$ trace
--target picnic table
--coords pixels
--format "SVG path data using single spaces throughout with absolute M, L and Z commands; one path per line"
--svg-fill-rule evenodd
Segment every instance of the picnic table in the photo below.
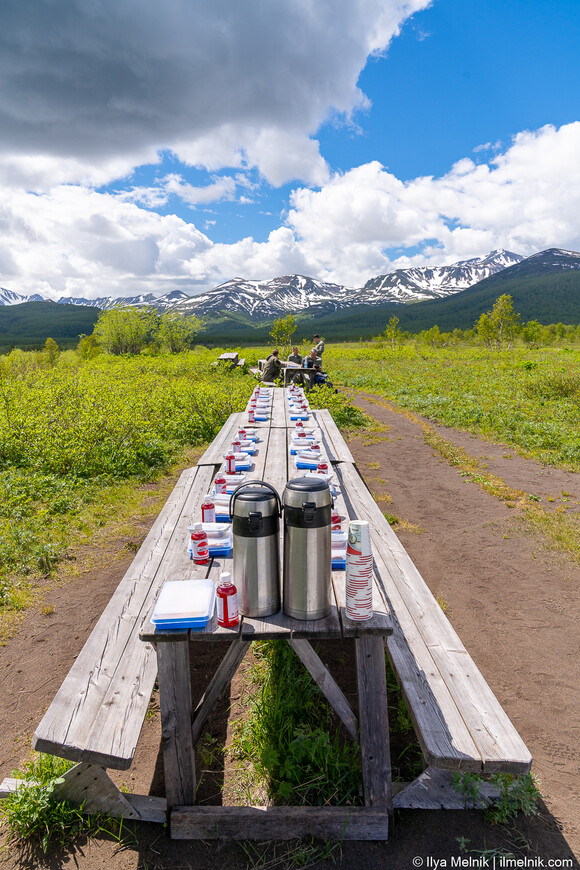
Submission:
M 217 829 L 222 836 L 258 838 L 317 835 L 363 839 L 387 839 L 388 815 L 392 808 L 385 669 L 384 637 L 394 631 L 391 618 L 375 583 L 373 618 L 364 622 L 351 621 L 345 614 L 345 571 L 333 571 L 331 614 L 323 619 L 304 621 L 280 613 L 260 618 L 242 617 L 236 629 L 219 628 L 216 614 L 204 630 L 162 632 L 146 619 L 141 630 L 141 640 L 156 644 L 157 654 L 167 804 L 171 815 L 171 832 L 174 837 L 210 838 Z M 360 740 L 365 807 L 288 808 L 195 807 L 194 746 L 213 707 L 234 674 L 252 641 L 275 638 L 287 641 L 311 674 L 354 740 Z M 255 424 L 260 437 L 248 479 L 264 479 L 281 493 L 288 479 L 300 475 L 289 452 L 289 437 L 294 428 L 281 390 L 276 390 L 269 421 Z M 321 639 L 340 641 L 352 637 L 355 644 L 359 709 L 357 717 L 343 693 L 311 645 Z M 197 710 L 191 709 L 190 662 L 199 643 L 228 643 L 227 651 Z M 186 579 L 209 575 L 216 583 L 222 570 L 231 570 L 231 558 L 213 558 L 210 568 L 183 562 L 184 536 L 178 553 L 169 552 L 164 574 Z M 320 411 L 310 415 L 328 457 L 335 465 L 353 458 L 339 433 L 331 424 L 328 413 Z M 247 422 L 247 414 L 235 415 L 198 463 L 213 468 L 222 464 L 224 449 L 241 423 Z M 184 516 L 184 522 L 199 513 L 195 498 Z M 344 517 L 349 514 L 339 492 L 335 500 Z
M 34 734 L 34 748 L 77 762 L 55 789 L 55 794 L 84 804 L 86 812 L 102 811 L 127 818 L 164 822 L 169 819 L 172 836 L 207 838 L 226 835 L 267 839 L 308 834 L 333 838 L 386 839 L 391 807 L 462 808 L 465 804 L 449 785 L 452 771 L 528 773 L 532 764 L 530 753 L 364 484 L 351 453 L 328 411 L 313 411 L 309 422 L 318 429 L 320 442 L 329 459 L 338 488 L 337 506 L 342 516 L 369 520 L 374 562 L 373 621 L 353 624 L 344 616 L 344 575 L 333 573 L 333 609 L 329 618 L 304 624 L 280 614 L 261 620 L 243 619 L 236 631 L 217 630 L 214 620 L 204 632 L 177 632 L 171 638 L 151 629 L 150 614 L 165 578 L 185 579 L 206 573 L 215 580 L 228 560 L 216 558 L 208 568 L 195 567 L 186 554 L 187 526 L 200 516 L 200 506 L 240 423 L 247 423 L 247 413 L 232 414 L 194 468 L 186 469 L 80 653 L 71 650 L 72 667 Z M 261 637 L 279 637 L 290 643 L 340 717 L 351 737 L 360 741 L 365 805 L 361 807 L 292 808 L 196 807 L 193 747 L 202 726 L 251 642 Z M 129 769 L 158 673 L 162 712 L 164 762 L 166 769 L 167 798 L 120 793 L 105 769 Z M 385 649 L 406 701 L 424 757 L 425 770 L 415 781 L 400 786 L 392 797 L 383 653 Z M 280 491 L 294 471 L 287 447 L 292 424 L 284 389 L 272 388 L 272 413 L 266 421 L 255 423 L 260 437 L 251 477 L 266 479 Z M 320 637 L 339 640 L 352 637 L 357 650 L 358 716 L 315 654 L 311 642 Z M 192 711 L 186 664 L 201 643 L 228 643 L 226 654 L 197 709 Z M 0 785 L 0 797 L 19 785 L 11 778 Z

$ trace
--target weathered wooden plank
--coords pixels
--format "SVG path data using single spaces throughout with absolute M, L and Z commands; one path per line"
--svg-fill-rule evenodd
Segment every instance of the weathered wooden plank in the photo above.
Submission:
M 272 426 L 278 428 L 285 428 L 287 425 L 287 403 L 284 388 L 275 388 L 273 391 L 272 414 Z
M 382 574 L 385 590 L 402 626 L 404 637 L 409 643 L 413 633 L 408 620 L 414 623 L 432 659 L 432 668 L 438 671 L 448 690 L 448 696 L 439 700 L 448 701 L 450 697 L 477 748 L 484 773 L 499 770 L 515 773 L 526 773 L 531 765 L 531 755 L 482 675 L 438 605 L 424 581 L 370 495 L 357 485 L 358 473 L 346 463 L 341 469 L 353 502 L 357 502 L 361 517 L 370 519 L 373 548 L 388 555 Z M 391 645 L 400 659 L 404 652 L 404 646 L 400 638 Z M 463 759 L 463 766 L 471 765 L 475 759 L 471 756 Z M 397 593 L 404 602 L 403 610 L 394 600 Z M 453 714 L 449 706 L 444 706 L 445 715 Z M 455 729 L 449 729 L 455 747 Z
M 390 748 L 387 702 L 385 656 L 383 638 L 373 636 L 355 637 L 356 664 L 359 705 L 359 721 L 361 754 L 365 802 L 366 806 L 385 806 L 391 811 L 392 805 Z
M 358 741 L 358 720 L 351 706 L 340 688 L 313 648 L 308 640 L 295 638 L 287 640 L 313 678 L 355 741 Z
M 231 644 L 220 664 L 214 674 L 210 683 L 198 705 L 193 715 L 192 730 L 192 738 L 194 745 L 197 741 L 210 715 L 225 689 L 230 683 L 246 653 L 250 643 L 237 638 Z M 195 647 L 190 653 L 195 656 Z
M 139 813 L 120 791 L 108 776 L 103 768 L 97 765 L 81 763 L 62 774 L 61 781 L 54 786 L 53 797 L 62 800 L 66 800 L 78 806 L 84 805 L 84 812 L 89 813 L 103 813 L 117 818 L 140 819 Z
M 479 796 L 475 803 L 466 803 L 465 798 L 454 789 L 452 783 L 452 772 L 428 767 L 416 780 L 408 784 L 393 797 L 393 805 L 395 809 L 459 810 L 464 809 L 487 809 L 499 795 L 499 788 L 492 783 L 481 780 L 479 786 Z
M 190 559 L 187 551 L 188 537 L 188 528 L 193 522 L 201 520 L 201 504 L 210 487 L 214 474 L 214 466 L 200 466 L 194 484 L 191 488 L 178 516 L 174 518 L 174 525 L 170 543 L 158 568 L 155 586 L 149 597 L 147 609 L 140 624 L 140 639 L 152 642 L 165 639 L 178 640 L 178 634 L 174 631 L 165 636 L 162 631 L 157 631 L 151 622 L 156 602 L 164 581 L 169 580 L 192 580 L 207 577 L 210 566 L 197 565 Z M 187 639 L 187 630 L 181 633 L 181 640 Z
M 189 643 L 160 643 L 157 649 L 164 771 L 167 805 L 169 809 L 175 805 L 191 804 L 195 802 L 196 781 L 194 755 L 194 747 L 191 729 L 192 713 L 189 660 Z
M 401 688 L 427 763 L 449 768 L 477 772 L 482 770 L 481 756 L 429 651 L 396 585 L 391 578 L 383 550 L 376 544 L 372 530 L 375 570 L 394 617 L 394 634 L 387 641 L 387 649 Z M 366 518 L 362 506 L 355 504 L 353 510 L 362 518 Z M 349 496 L 355 497 L 354 490 L 350 488 Z M 346 468 L 342 466 L 339 474 L 343 474 Z
M 173 807 L 170 822 L 171 838 L 176 839 L 197 839 L 208 840 L 225 838 L 244 840 L 281 840 L 307 836 L 323 840 L 386 840 L 388 836 L 388 814 L 385 808 L 353 807 L 326 807 L 322 808 L 308 807 L 191 807 Z
M 112 817 L 137 819 L 141 821 L 163 823 L 167 822 L 167 803 L 165 798 L 129 793 L 124 794 L 119 792 L 120 796 L 130 805 L 128 809 L 123 801 L 110 803 L 101 809 Z M 6 778 L 0 784 L 0 799 L 5 798 L 19 788 L 30 785 L 30 781 L 13 778 Z M 89 814 L 98 811 L 90 807 L 94 804 L 90 801 L 85 804 L 84 811 Z M 88 767 L 94 766 L 82 764 L 77 766 Z M 65 799 L 69 799 L 68 795 L 64 795 Z
M 239 425 L 239 421 L 242 415 L 237 413 L 230 415 L 225 423 L 198 461 L 196 465 L 219 465 L 223 460 L 222 455 L 230 445 L 234 435 Z
M 135 735 L 143 721 L 156 675 L 151 648 L 138 643 L 138 627 L 148 606 L 149 600 L 159 584 L 158 570 L 172 539 L 176 522 L 201 470 L 194 468 L 184 472 L 132 563 L 72 666 L 70 671 L 37 729 L 33 741 L 34 749 L 78 761 L 96 762 L 121 769 L 129 768 L 135 749 Z M 94 723 L 96 715 L 104 716 L 109 700 L 113 701 L 118 687 L 114 682 L 118 675 L 131 699 L 131 721 L 136 727 L 117 729 L 112 737 L 107 731 L 103 742 L 100 730 L 94 731 Z M 131 651 L 131 669 L 125 668 L 127 648 Z
M 167 802 L 165 798 L 147 795 L 128 793 L 124 796 L 137 812 L 141 821 L 164 824 L 167 822 Z
M 321 409 L 313 412 L 313 416 L 319 426 L 323 432 L 323 439 L 324 443 L 329 445 L 328 449 L 332 452 L 333 461 L 354 463 L 354 459 L 350 450 L 332 417 L 331 412 L 327 409 Z

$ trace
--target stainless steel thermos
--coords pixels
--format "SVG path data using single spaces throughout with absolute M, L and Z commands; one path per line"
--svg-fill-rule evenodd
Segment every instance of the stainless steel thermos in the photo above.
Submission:
M 279 495 L 271 485 L 262 481 L 250 481 L 239 486 L 232 493 L 229 510 L 233 527 L 233 580 L 238 592 L 240 614 L 251 617 L 261 617 L 277 613 L 281 608 L 280 591 L 279 525 L 281 507 Z
M 283 585 L 284 612 L 288 615 L 302 620 L 317 619 L 327 616 L 331 609 L 330 597 L 331 575 L 331 512 L 333 501 L 327 480 L 310 477 L 301 477 L 288 482 L 283 493 L 284 527 L 284 562 Z

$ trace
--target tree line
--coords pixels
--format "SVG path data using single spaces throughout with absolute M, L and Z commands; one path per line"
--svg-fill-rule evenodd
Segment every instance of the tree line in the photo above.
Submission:
M 535 320 L 521 323 L 521 317 L 514 309 L 512 295 L 502 293 L 489 311 L 482 313 L 473 328 L 467 330 L 455 329 L 450 332 L 441 332 L 437 325 L 416 334 L 405 332 L 399 328 L 399 318 L 392 316 L 389 320 L 385 330 L 379 339 L 386 341 L 393 349 L 398 345 L 413 339 L 419 345 L 442 347 L 463 343 L 477 343 L 491 349 L 511 348 L 518 337 L 529 347 L 534 348 L 549 345 L 561 340 L 580 341 L 580 325 L 566 325 L 561 323 L 544 325 Z

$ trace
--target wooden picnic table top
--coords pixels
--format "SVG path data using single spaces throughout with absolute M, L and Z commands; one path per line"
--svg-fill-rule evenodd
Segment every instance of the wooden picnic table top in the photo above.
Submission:
M 359 622 L 348 619 L 345 610 L 345 571 L 332 571 L 331 614 L 323 619 L 305 621 L 286 616 L 282 611 L 269 617 L 257 618 L 242 617 L 235 630 L 218 627 L 216 612 L 204 630 L 163 631 L 150 624 L 155 602 L 151 602 L 150 613 L 141 626 L 141 640 L 153 642 L 185 640 L 230 641 L 236 637 L 249 639 L 313 637 L 318 638 L 335 638 L 377 634 L 387 635 L 393 632 L 392 620 L 375 581 L 373 587 L 373 618 Z M 243 425 L 248 425 L 247 411 L 230 416 L 212 443 L 199 460 L 195 480 L 176 523 L 159 570 L 166 579 L 185 580 L 209 577 L 217 584 L 221 571 L 231 571 L 232 556 L 213 558 L 209 565 L 196 565 L 189 557 L 187 551 L 188 536 L 187 527 L 200 518 L 201 503 L 210 488 L 213 477 L 223 463 L 223 456 L 228 450 L 235 432 Z M 291 420 L 284 389 L 272 389 L 272 411 L 267 421 L 253 424 L 259 437 L 246 480 L 263 480 L 271 484 L 281 496 L 287 480 L 303 475 L 304 471 L 296 469 L 290 450 L 290 439 L 295 427 Z M 352 455 L 328 411 L 312 411 L 306 425 L 314 428 L 316 436 L 331 465 L 343 462 L 353 463 Z M 335 476 L 335 505 L 347 525 L 350 513 Z M 281 554 L 283 545 L 283 537 L 281 528 Z

